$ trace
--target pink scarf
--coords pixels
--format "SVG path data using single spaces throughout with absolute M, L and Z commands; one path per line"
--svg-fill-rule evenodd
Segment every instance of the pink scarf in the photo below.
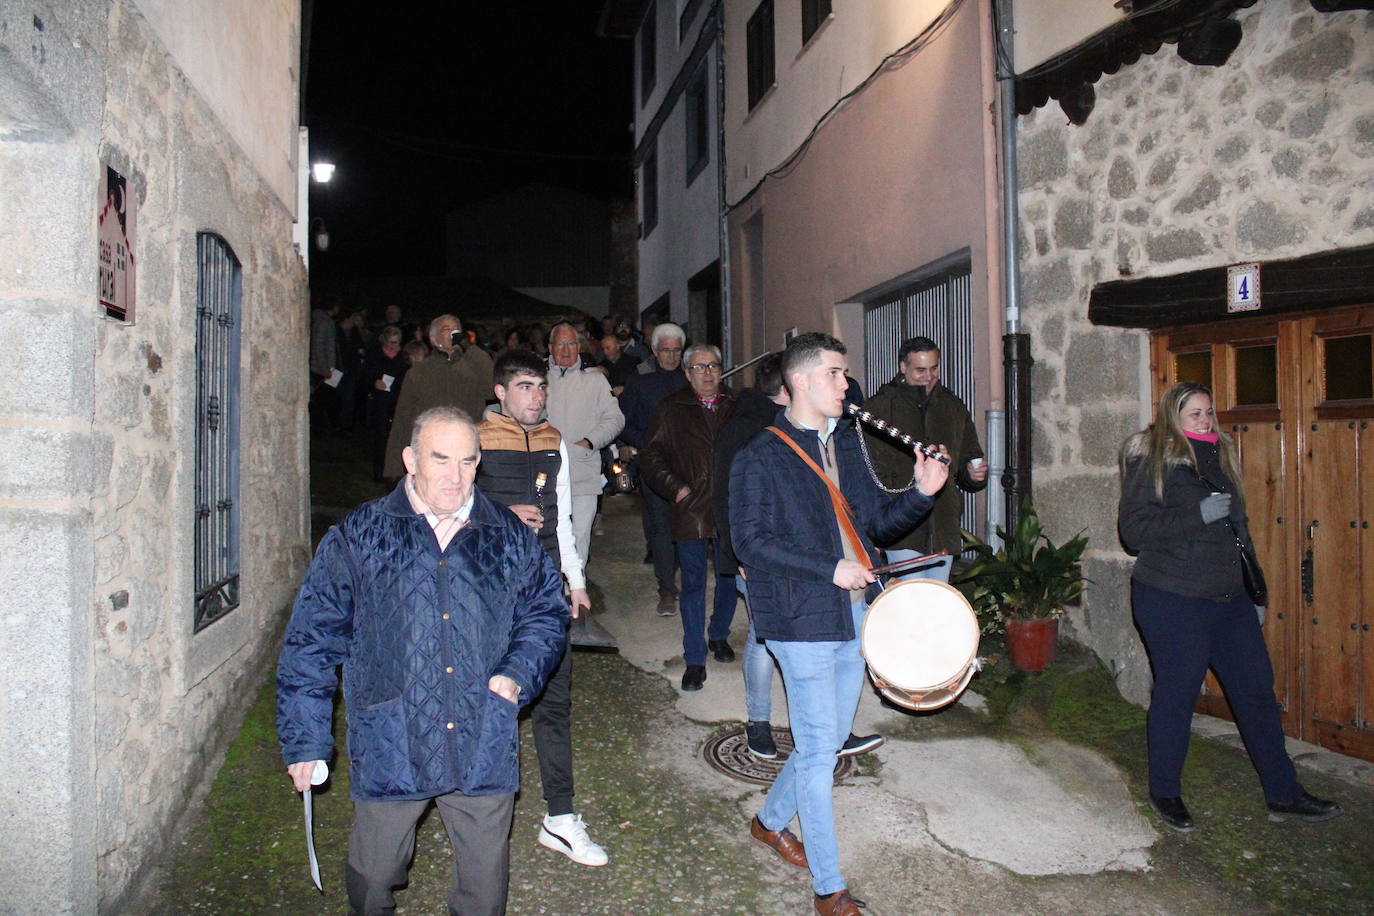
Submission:
M 1208 433 L 1194 433 L 1185 430 L 1184 435 L 1193 440 L 1209 443 L 1215 445 L 1219 443 L 1219 434 L 1215 431 Z

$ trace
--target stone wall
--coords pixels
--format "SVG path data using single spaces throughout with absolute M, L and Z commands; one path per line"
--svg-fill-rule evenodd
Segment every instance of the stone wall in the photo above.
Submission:
M 1094 284 L 1128 277 L 1157 276 L 1255 259 L 1278 259 L 1374 242 L 1374 12 L 1316 13 L 1306 0 L 1268 0 L 1236 15 L 1245 32 L 1240 46 L 1220 69 L 1189 66 L 1168 45 L 1096 83 L 1097 104 L 1084 126 L 1072 127 L 1054 102 L 1018 122 L 1023 307 L 1022 320 L 1033 341 L 1033 453 L 1036 503 L 1053 537 L 1064 539 L 1086 526 L 1091 539 L 1084 571 L 1093 581 L 1068 627 L 1111 667 L 1127 697 L 1144 703 L 1150 683 L 1148 663 L 1129 618 L 1129 561 L 1116 538 L 1117 448 L 1124 437 L 1148 421 L 1150 406 L 1146 336 L 1141 332 L 1095 327 L 1087 321 L 1088 296 Z
M 292 213 L 187 81 L 135 4 L 126 0 L 83 0 L 61 4 L 0 0 L 0 173 L 7 177 L 7 218 L 0 226 L 0 324 L 11 348 L 0 390 L 0 445 L 6 456 L 0 481 L 0 762 L 0 879 L 6 912 L 88 912 L 129 910 L 195 794 L 208 786 L 242 710 L 270 667 L 278 630 L 308 557 L 305 363 L 308 308 L 305 273 L 291 243 Z M 222 235 L 242 264 L 241 607 L 198 634 L 192 634 L 195 396 L 196 232 Z M 137 204 L 137 311 L 133 325 L 104 320 L 96 305 L 96 213 L 101 161 L 124 173 Z M 294 57 L 268 73 L 240 74 L 248 92 L 261 79 L 293 79 Z M 254 41 L 248 33 L 218 37 L 223 42 Z

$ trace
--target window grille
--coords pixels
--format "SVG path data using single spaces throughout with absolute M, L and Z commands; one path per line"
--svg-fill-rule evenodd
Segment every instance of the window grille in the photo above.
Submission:
M 650 3 L 641 23 L 639 35 L 639 45 L 640 65 L 639 69 L 641 105 L 646 103 L 654 90 L 656 82 L 656 6 Z
M 710 140 L 706 61 L 703 61 L 686 92 L 684 110 L 685 120 L 686 186 L 690 186 L 695 177 L 702 171 L 709 161 Z
M 971 264 L 963 262 L 868 302 L 865 311 L 865 393 L 871 395 L 898 374 L 897 355 L 904 341 L 917 335 L 931 338 L 941 350 L 940 370 L 941 382 L 962 400 L 972 412 L 975 406 L 974 342 L 971 293 Z M 960 524 L 967 530 L 976 530 L 976 500 L 965 498 Z
M 773 0 L 762 0 L 746 24 L 746 49 L 748 108 L 752 110 L 775 81 L 774 15 L 773 10 Z
M 641 166 L 641 199 L 642 203 L 641 222 L 641 238 L 647 238 L 657 225 L 658 211 L 658 185 L 656 148 L 652 148 L 646 155 Z
M 196 371 L 195 514 L 195 597 L 194 628 L 197 632 L 230 612 L 239 605 L 240 572 L 239 421 L 241 306 L 241 267 L 228 244 L 217 235 L 202 232 L 197 235 Z
M 819 28 L 821 24 L 831 13 L 831 0 L 802 0 L 802 44 L 806 44 Z

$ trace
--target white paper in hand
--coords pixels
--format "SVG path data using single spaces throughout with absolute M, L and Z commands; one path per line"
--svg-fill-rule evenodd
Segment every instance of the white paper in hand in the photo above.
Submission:
M 384 373 L 381 377 L 385 391 L 390 392 L 392 388 L 395 378 L 392 376 Z
M 332 368 L 329 377 L 325 380 L 325 384 L 331 387 L 337 388 L 343 377 L 343 373 L 336 368 Z
M 311 878 L 317 889 L 323 892 L 318 863 L 313 837 L 313 808 L 312 791 L 308 788 L 303 794 L 304 816 L 305 831 Z M 317 761 L 311 780 L 311 786 L 320 785 L 328 779 L 328 767 L 324 761 Z

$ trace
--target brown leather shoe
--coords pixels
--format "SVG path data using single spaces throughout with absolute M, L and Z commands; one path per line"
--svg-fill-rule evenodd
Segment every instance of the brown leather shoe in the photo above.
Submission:
M 801 868 L 808 868 L 808 862 L 803 844 L 786 828 L 771 832 L 765 828 L 757 816 L 751 820 L 750 833 L 754 839 L 773 850 L 788 864 Z
M 815 911 L 822 916 L 861 916 L 860 909 L 867 907 L 864 902 L 853 897 L 846 888 L 845 889 L 829 895 L 815 895 Z

